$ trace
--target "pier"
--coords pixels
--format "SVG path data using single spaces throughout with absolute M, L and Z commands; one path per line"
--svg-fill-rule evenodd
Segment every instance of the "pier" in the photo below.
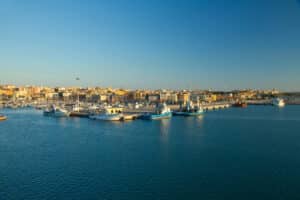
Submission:
M 212 103 L 202 104 L 201 107 L 202 107 L 204 111 L 209 111 L 223 109 L 231 107 L 232 104 L 227 102 L 223 102 L 225 103 Z M 137 109 L 126 108 L 124 109 L 124 113 L 135 114 L 145 113 L 150 112 L 154 112 L 155 108 L 155 107 L 150 106 L 148 107 L 144 107 Z M 177 105 L 168 105 L 172 111 L 176 111 L 179 110 L 180 106 L 180 105 L 175 104 Z
M 231 104 L 229 103 L 213 103 L 215 104 L 210 104 L 202 105 L 202 108 L 206 111 L 212 110 L 216 110 L 223 109 L 231 107 Z

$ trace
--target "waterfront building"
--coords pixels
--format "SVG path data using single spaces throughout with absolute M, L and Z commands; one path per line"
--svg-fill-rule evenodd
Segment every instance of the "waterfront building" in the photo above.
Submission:
M 134 92 L 134 100 L 138 102 L 145 101 L 146 99 L 146 95 L 145 91 L 142 91 L 138 90 Z
M 8 96 L 13 96 L 13 92 L 14 94 L 13 90 L 5 88 L 1 88 L 0 91 L 0 95 L 3 96 L 10 97 Z
M 71 92 L 63 92 L 62 95 L 63 100 L 66 101 L 71 100 L 71 98 L 69 98 L 73 95 L 72 94 Z
M 170 93 L 168 92 L 160 92 L 159 100 L 162 102 L 167 102 L 168 101 L 170 97 Z
M 148 102 L 151 103 L 158 103 L 160 100 L 160 95 L 158 94 L 148 94 L 150 95 L 146 95 L 148 96 L 146 97 Z
M 98 94 L 92 94 L 88 96 L 88 101 L 91 102 L 96 103 L 100 102 L 100 95 Z
M 172 92 L 168 98 L 168 99 L 167 103 L 170 104 L 176 104 L 178 101 L 178 97 L 177 93 L 173 92 L 173 94 Z
M 188 92 L 180 92 L 178 95 L 178 101 L 180 104 L 184 104 L 190 100 L 190 93 Z
M 55 92 L 49 92 L 45 93 L 45 98 L 48 100 L 58 100 L 59 98 L 59 93 Z
M 203 94 L 199 96 L 199 100 L 202 101 L 207 102 L 211 103 L 209 102 L 213 102 L 217 101 L 217 95 L 216 94 L 208 93 L 207 94 Z
M 252 99 L 257 95 L 257 92 L 253 90 L 240 90 L 238 91 L 233 91 L 233 95 L 235 99 L 243 100 Z
M 110 104 L 114 104 L 118 103 L 126 101 L 125 100 L 125 96 L 122 96 L 114 94 L 110 94 L 108 97 L 108 101 Z
M 104 94 L 100 95 L 99 96 L 100 100 L 99 98 L 100 102 L 107 102 L 108 98 L 108 96 L 106 95 L 102 95 Z
M 201 98 L 201 94 L 197 93 L 192 93 L 190 96 L 190 101 L 195 102 L 193 103 L 197 103 Z

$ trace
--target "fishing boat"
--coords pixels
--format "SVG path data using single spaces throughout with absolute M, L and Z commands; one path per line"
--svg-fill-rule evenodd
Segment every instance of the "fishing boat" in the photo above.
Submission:
M 272 100 L 272 105 L 279 107 L 284 107 L 285 105 L 285 103 L 283 99 L 279 98 L 276 98 Z
M 70 117 L 80 117 L 85 118 L 89 117 L 89 115 L 90 113 L 86 110 L 82 108 L 79 104 L 74 104 L 76 105 L 72 105 L 72 109 L 71 109 L 72 111 L 70 113 Z
M 169 107 L 164 103 L 165 104 L 162 104 L 158 106 L 157 107 L 155 112 L 153 113 L 147 113 L 141 116 L 141 119 L 148 120 L 154 120 L 161 119 L 170 118 L 172 117 L 172 113 Z
M 7 119 L 7 117 L 3 115 L 0 115 L 0 121 L 3 121 Z
M 97 115 L 92 115 L 88 117 L 91 119 L 97 120 L 112 121 L 118 121 L 122 120 L 123 116 L 123 108 L 112 108 L 106 107 L 108 108 L 105 108 L 104 112 Z
M 59 107 L 58 107 L 54 105 L 51 106 L 51 107 L 44 110 L 44 112 L 43 112 L 45 116 L 61 117 L 68 117 L 70 115 L 70 111 L 69 113 L 66 109 Z
M 194 106 L 192 102 L 190 101 L 188 102 L 187 102 L 185 107 L 180 107 L 179 111 L 175 112 L 173 112 L 174 115 L 179 116 L 198 116 L 203 114 L 204 112 L 204 111 L 199 104 L 199 102 L 197 106 Z
M 239 101 L 231 105 L 234 107 L 241 108 L 246 108 L 248 106 L 246 102 L 243 102 Z

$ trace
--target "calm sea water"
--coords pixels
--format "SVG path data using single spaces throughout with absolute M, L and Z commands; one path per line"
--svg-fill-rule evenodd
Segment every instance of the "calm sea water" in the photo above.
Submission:
M 282 109 L 269 106 L 251 106 L 246 109 L 234 108 L 206 113 L 202 118 L 194 118 L 174 117 L 170 120 L 154 121 L 110 122 L 102 122 L 76 118 L 62 119 L 43 117 L 41 112 L 29 109 L 17 110 L 2 110 L 10 119 L 0 123 L 0 198 L 5 200 L 20 199 L 161 199 L 300 199 L 300 106 L 287 106 Z

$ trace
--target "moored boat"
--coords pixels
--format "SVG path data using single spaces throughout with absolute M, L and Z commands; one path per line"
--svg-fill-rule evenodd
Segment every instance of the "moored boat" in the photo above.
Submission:
M 72 109 L 71 109 L 72 111 L 70 113 L 70 117 L 78 117 L 85 118 L 89 117 L 90 113 L 82 107 L 81 107 L 79 103 L 78 103 L 74 105 L 72 105 Z
M 44 110 L 43 114 L 46 116 L 61 117 L 67 117 L 70 115 L 70 111 L 69 113 L 66 109 L 59 107 L 54 106 L 56 105 L 52 105 L 51 107 Z
M 272 105 L 279 107 L 284 107 L 285 105 L 285 103 L 283 99 L 279 98 L 276 98 L 272 100 Z
M 197 106 L 194 106 L 192 102 L 188 101 L 190 102 L 187 102 L 185 107 L 181 107 L 179 111 L 173 112 L 174 115 L 179 116 L 198 116 L 203 114 L 204 112 L 204 111 L 199 104 L 199 102 Z
M 97 115 L 92 115 L 88 117 L 91 119 L 97 120 L 112 121 L 118 121 L 122 120 L 123 116 L 123 108 L 105 108 L 104 113 L 101 113 Z
M 155 113 L 147 113 L 141 116 L 141 119 L 148 120 L 152 120 L 163 119 L 170 118 L 172 117 L 172 113 L 170 109 L 171 108 L 168 108 L 166 104 L 162 104 L 158 106 Z

